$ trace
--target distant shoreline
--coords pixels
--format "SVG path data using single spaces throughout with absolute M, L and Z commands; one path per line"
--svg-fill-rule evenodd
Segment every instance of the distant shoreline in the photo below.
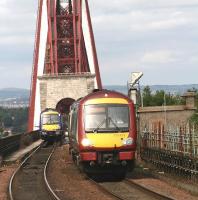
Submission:
M 198 84 L 183 84 L 181 85 L 149 85 L 150 89 L 151 89 L 152 93 L 154 93 L 158 90 L 163 90 L 167 93 L 173 94 L 177 94 L 181 95 L 191 88 L 191 90 L 194 88 L 198 90 Z M 1 89 L 0 90 L 0 100 L 2 100 L 10 98 L 16 98 L 25 99 L 29 99 L 30 90 L 29 89 L 21 88 L 3 88 Z M 127 85 L 104 85 L 105 90 L 106 89 L 113 90 L 126 94 L 127 94 Z M 142 91 L 143 89 L 145 86 L 146 85 L 141 85 L 141 87 Z

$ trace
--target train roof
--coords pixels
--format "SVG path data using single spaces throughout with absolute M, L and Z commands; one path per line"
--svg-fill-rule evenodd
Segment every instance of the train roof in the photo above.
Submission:
M 98 90 L 80 99 L 77 103 L 78 103 L 82 104 L 91 99 L 104 98 L 120 98 L 124 99 L 129 103 L 133 103 L 131 99 L 125 95 L 116 91 L 106 90 Z
M 47 108 L 40 113 L 42 114 L 58 114 L 60 113 L 56 110 L 51 108 Z

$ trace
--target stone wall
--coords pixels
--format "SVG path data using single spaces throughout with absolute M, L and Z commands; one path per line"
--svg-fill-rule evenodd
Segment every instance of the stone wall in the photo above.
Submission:
M 38 78 L 40 82 L 40 90 L 41 106 L 41 110 L 43 110 L 46 108 L 56 108 L 57 103 L 61 100 L 65 98 L 70 98 L 76 100 L 92 92 L 94 88 L 94 81 L 95 75 L 87 74 L 82 74 L 78 75 L 61 75 L 55 76 L 57 75 L 49 76 L 43 76 Z
M 151 126 L 157 123 L 157 124 L 161 124 L 165 126 L 166 128 L 166 125 L 177 125 L 186 124 L 191 116 L 195 111 L 196 110 L 195 103 L 195 93 L 191 92 L 189 92 L 183 95 L 185 99 L 186 104 L 184 105 L 170 106 L 161 106 L 149 107 L 145 107 L 139 108 L 138 112 L 139 114 L 139 124 L 140 132 L 144 131 L 145 129 L 149 129 L 149 126 Z

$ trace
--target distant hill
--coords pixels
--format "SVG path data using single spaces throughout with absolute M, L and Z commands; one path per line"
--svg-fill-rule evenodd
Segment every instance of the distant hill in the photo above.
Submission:
M 152 85 L 148 87 L 150 87 L 152 92 L 154 93 L 158 90 L 163 90 L 167 93 L 176 94 L 180 94 L 180 95 L 187 91 L 187 90 L 192 89 L 194 88 L 198 90 L 198 84 L 188 84 L 184 85 Z M 30 92 L 28 89 L 12 88 L 3 88 L 5 89 L 0 89 L 0 100 L 15 99 L 27 99 L 28 101 Z M 106 89 L 117 91 L 122 93 L 127 94 L 127 86 L 121 85 L 107 85 L 103 87 Z M 141 90 L 142 89 L 146 86 L 141 86 Z
M 154 93 L 158 90 L 163 90 L 167 93 L 176 94 L 182 95 L 183 94 L 188 90 L 197 89 L 198 91 L 198 84 L 188 84 L 184 85 L 152 85 L 148 86 L 151 88 L 152 93 Z M 103 87 L 110 90 L 114 90 L 122 93 L 127 94 L 127 86 L 121 86 L 117 85 L 119 86 L 113 85 L 108 85 Z M 146 86 L 141 86 L 141 90 L 142 89 Z
M 30 94 L 28 89 L 11 88 L 3 88 L 5 89 L 0 89 L 0 100 L 10 99 L 14 98 L 17 99 L 15 98 L 20 99 L 29 99 L 29 94 Z
M 104 86 L 104 90 L 105 89 L 116 91 L 124 94 L 127 94 L 127 86 L 117 85 L 106 85 L 108 86 Z
M 198 84 L 187 84 L 185 85 L 151 85 L 150 87 L 152 92 L 156 92 L 158 90 L 163 90 L 167 93 L 176 94 L 181 94 L 179 95 L 183 94 L 189 90 L 192 90 L 197 89 L 198 91 Z

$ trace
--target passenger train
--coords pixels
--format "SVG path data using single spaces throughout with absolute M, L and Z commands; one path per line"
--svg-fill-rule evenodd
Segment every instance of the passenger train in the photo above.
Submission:
M 48 108 L 41 112 L 40 117 L 40 133 L 41 139 L 45 140 L 46 141 L 58 140 L 62 139 L 63 135 L 63 124 L 62 115 L 57 111 L 54 109 Z
M 89 173 L 96 172 L 112 172 L 124 175 L 128 170 L 132 170 L 134 166 L 136 146 L 136 136 L 137 138 L 135 111 L 134 105 L 131 99 L 120 93 L 113 91 L 105 90 L 101 90 L 88 95 L 72 104 L 70 111 L 70 116 L 69 139 L 70 146 L 69 149 L 73 159 L 77 164 L 78 166 L 83 167 L 84 171 Z

